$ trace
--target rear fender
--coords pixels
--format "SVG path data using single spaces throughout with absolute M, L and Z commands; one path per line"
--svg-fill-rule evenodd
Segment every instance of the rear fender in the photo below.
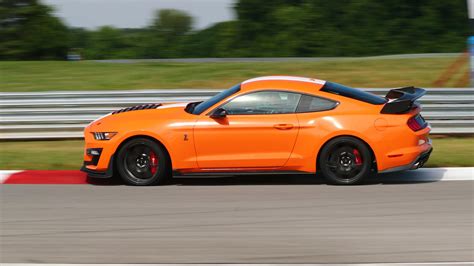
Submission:
M 343 137 L 352 137 L 357 139 L 363 142 L 368 148 L 373 157 L 373 161 L 377 161 L 377 157 L 376 152 L 375 152 L 373 147 L 376 147 L 370 143 L 367 139 L 357 132 L 353 131 L 343 131 L 341 132 L 337 132 L 337 133 L 326 136 L 322 142 L 320 143 L 323 143 L 319 149 L 317 150 L 315 159 L 316 159 L 317 164 L 317 168 L 318 168 L 318 164 L 320 153 L 324 146 L 330 141 L 336 138 Z

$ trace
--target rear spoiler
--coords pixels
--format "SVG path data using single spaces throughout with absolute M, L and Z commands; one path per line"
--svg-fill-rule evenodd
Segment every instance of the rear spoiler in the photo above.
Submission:
M 426 94 L 426 90 L 420 88 L 410 87 L 401 88 L 393 89 L 388 92 L 385 97 L 388 101 L 384 106 L 381 111 L 381 113 L 386 114 L 398 114 L 405 113 L 411 110 L 416 103 L 414 102 L 421 97 Z

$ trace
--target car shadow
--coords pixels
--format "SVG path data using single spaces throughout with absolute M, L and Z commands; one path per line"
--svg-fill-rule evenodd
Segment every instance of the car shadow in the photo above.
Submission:
M 306 174 L 298 175 L 297 174 L 291 175 L 283 175 L 279 174 L 277 175 L 266 175 L 222 176 L 195 176 L 191 177 L 185 176 L 177 176 L 172 179 L 171 184 L 185 186 L 213 186 L 236 185 L 318 185 L 325 184 L 325 181 L 320 177 L 313 175 L 304 175 Z
M 241 185 L 325 185 L 327 184 L 323 177 L 319 174 L 314 175 L 310 174 L 295 174 L 281 175 L 283 174 L 273 175 L 247 175 L 225 176 L 180 176 L 176 176 L 166 185 L 177 186 L 218 186 Z M 384 173 L 372 176 L 360 185 L 384 185 L 409 184 L 430 183 L 442 180 L 445 170 L 437 168 L 426 168 L 414 171 L 408 171 L 389 173 Z M 100 179 L 88 178 L 87 183 L 99 186 L 110 186 L 125 185 L 118 177 L 108 179 Z
M 400 172 L 386 173 L 377 174 L 377 178 L 380 179 L 382 184 L 403 184 L 424 183 L 428 183 L 437 182 L 442 180 L 447 170 L 443 168 L 420 168 L 422 169 L 404 171 Z

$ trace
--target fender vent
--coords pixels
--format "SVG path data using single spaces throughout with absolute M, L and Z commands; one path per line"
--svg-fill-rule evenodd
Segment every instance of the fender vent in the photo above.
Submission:
M 143 110 L 150 109 L 154 109 L 162 105 L 163 104 L 142 104 L 144 105 L 139 105 L 125 108 L 112 112 L 112 114 L 116 114 L 130 111 Z

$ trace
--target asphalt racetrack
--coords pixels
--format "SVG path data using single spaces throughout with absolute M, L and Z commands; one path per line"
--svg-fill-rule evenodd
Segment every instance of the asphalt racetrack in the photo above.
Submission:
M 474 261 L 473 194 L 473 181 L 406 181 L 400 173 L 383 177 L 377 182 L 360 186 L 328 186 L 312 176 L 255 176 L 216 178 L 182 178 L 170 185 L 151 187 L 131 187 L 109 182 L 99 182 L 86 185 L 1 185 L 1 262 L 8 263 L 249 263 L 264 263 L 427 262 Z

